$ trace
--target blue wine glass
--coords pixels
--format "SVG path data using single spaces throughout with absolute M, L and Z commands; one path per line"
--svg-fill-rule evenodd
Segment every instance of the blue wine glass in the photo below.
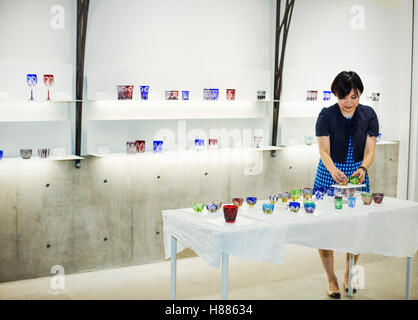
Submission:
M 28 85 L 31 89 L 31 95 L 30 100 L 34 100 L 33 95 L 33 88 L 37 83 L 37 75 L 35 74 L 27 74 L 27 83 Z

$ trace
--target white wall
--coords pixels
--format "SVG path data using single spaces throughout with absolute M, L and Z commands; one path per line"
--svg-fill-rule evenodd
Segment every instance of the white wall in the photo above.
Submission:
M 47 89 L 43 82 L 43 74 L 54 74 L 54 83 L 51 89 L 51 99 L 55 100 L 60 99 L 70 100 L 74 99 L 75 48 L 76 2 L 71 0 L 36 0 L 32 1 L 22 0 L 0 0 L 0 141 L 0 149 L 5 151 L 4 157 L 14 157 L 19 156 L 19 149 L 23 148 L 64 147 L 67 153 L 73 153 L 74 137 L 74 109 L 71 103 L 48 104 L 44 103 L 47 96 Z M 32 104 L 26 103 L 30 96 L 30 91 L 26 82 L 27 73 L 35 73 L 38 77 L 38 82 L 34 89 L 34 97 L 36 102 Z M 55 28 L 57 20 L 57 12 L 53 10 L 54 6 L 59 6 L 62 10 L 59 17 L 63 23 L 62 28 Z M 38 122 L 43 119 L 48 122 Z
M 76 3 L 70 0 L 36 0 L 32 1 L 22 0 L 0 0 L 0 41 L 1 45 L 0 56 L 0 91 L 7 91 L 9 99 L 28 99 L 29 91 L 26 82 L 26 73 L 38 73 L 38 83 L 34 90 L 35 98 L 41 99 L 46 98 L 46 89 L 39 76 L 47 73 L 54 74 L 55 80 L 52 90 L 52 97 L 55 97 L 55 93 L 60 92 L 68 98 L 74 98 L 73 90 L 74 86 L 75 39 L 76 17 L 75 13 Z M 57 5 L 62 6 L 64 23 L 63 29 L 51 27 L 57 13 L 51 13 L 51 9 Z
M 400 140 L 400 161 L 398 187 L 398 197 L 406 198 L 409 124 L 412 17 L 412 0 L 365 0 L 361 1 L 345 0 L 296 0 L 287 47 L 281 112 L 282 116 L 307 114 L 316 117 L 321 108 L 333 104 L 328 102 L 306 103 L 306 90 L 329 90 L 333 79 L 342 70 L 355 70 L 363 80 L 365 90 L 361 98 L 361 104 L 372 105 L 367 98 L 373 92 L 380 92 L 381 100 L 377 105 L 383 140 Z M 365 29 L 352 29 L 351 22 L 354 16 L 351 12 L 352 7 L 360 4 L 365 9 Z M 297 125 L 299 120 L 293 119 L 294 123 L 287 126 L 292 127 L 302 135 L 309 132 L 314 133 L 314 118 L 311 122 L 311 128 L 307 129 Z

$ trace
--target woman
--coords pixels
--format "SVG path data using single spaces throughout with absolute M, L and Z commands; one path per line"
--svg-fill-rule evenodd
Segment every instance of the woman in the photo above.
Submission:
M 320 155 L 320 159 L 313 189 L 328 188 L 333 184 L 347 182 L 350 176 L 355 175 L 359 177 L 359 182 L 367 185 L 362 190 L 369 192 L 370 187 L 367 171 L 374 159 L 376 142 L 379 131 L 379 126 L 376 114 L 372 108 L 358 103 L 364 88 L 360 77 L 354 72 L 342 71 L 334 80 L 331 87 L 331 91 L 338 98 L 338 103 L 327 108 L 323 108 L 318 117 L 316 124 L 316 133 Z M 333 298 L 340 298 L 341 294 L 338 286 L 338 282 L 334 270 L 334 259 L 332 250 L 319 249 L 319 253 L 328 278 L 328 295 Z M 349 266 L 349 256 L 347 252 L 345 273 L 343 287 L 348 292 Z M 355 265 L 359 257 L 357 254 L 354 258 Z

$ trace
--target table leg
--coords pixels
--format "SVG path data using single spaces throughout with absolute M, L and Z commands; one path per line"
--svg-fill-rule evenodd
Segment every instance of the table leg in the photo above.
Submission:
M 170 299 L 175 301 L 176 297 L 176 264 L 177 244 L 177 240 L 176 238 L 172 236 L 171 239 L 171 280 L 170 295 Z
M 350 253 L 349 256 L 349 273 L 348 290 L 348 296 L 351 297 L 353 296 L 352 276 L 352 269 L 354 265 L 354 255 Z
M 407 257 L 407 265 L 406 282 L 406 287 L 405 298 L 406 300 L 410 300 L 410 281 L 411 271 L 412 261 L 412 257 Z
M 222 296 L 222 300 L 227 300 L 228 298 L 228 258 L 229 258 L 228 254 L 222 252 Z

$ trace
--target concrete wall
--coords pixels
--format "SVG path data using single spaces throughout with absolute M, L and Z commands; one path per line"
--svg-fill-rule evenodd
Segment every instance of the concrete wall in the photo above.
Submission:
M 75 169 L 73 161 L 18 161 L 14 163 L 0 162 L 0 282 L 48 276 L 53 265 L 63 265 L 66 274 L 89 270 L 141 264 L 164 260 L 161 210 L 190 207 L 193 202 L 219 199 L 228 203 L 232 197 L 253 195 L 265 199 L 271 194 L 297 187 L 312 186 L 319 157 L 316 147 L 297 146 L 278 151 L 277 157 L 272 158 L 269 152 L 263 152 L 263 169 L 260 175 L 244 175 L 246 164 L 197 164 L 193 165 L 175 164 L 156 164 L 151 158 L 125 157 L 101 159 L 90 157 L 83 161 L 81 169 Z M 399 144 L 382 144 L 377 146 L 375 162 L 370 170 L 371 191 L 382 191 L 389 196 L 396 196 Z

